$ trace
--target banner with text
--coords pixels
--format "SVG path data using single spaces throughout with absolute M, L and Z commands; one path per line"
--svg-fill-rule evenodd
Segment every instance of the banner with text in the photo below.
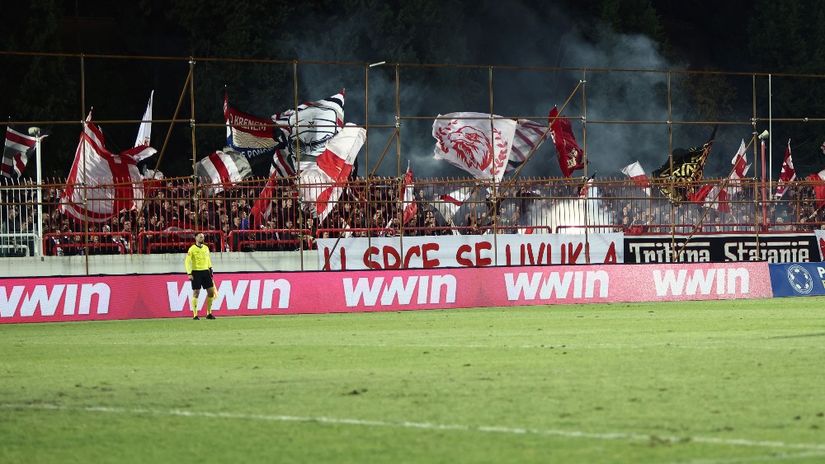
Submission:
M 677 262 L 696 263 L 762 261 L 773 263 L 818 261 L 820 257 L 814 234 L 783 234 L 779 233 L 754 235 L 755 234 L 734 234 L 695 235 L 691 237 L 676 235 L 674 240 L 670 235 L 624 236 L 624 263 L 629 264 L 640 264 Z
M 212 305 L 217 316 L 410 310 L 583 303 L 760 298 L 772 296 L 767 263 L 747 263 L 632 265 L 578 265 L 363 271 L 335 272 L 253 273 L 216 274 L 218 296 Z M 131 275 L 116 276 L 0 279 L 0 323 L 4 323 L 190 317 L 191 286 L 184 275 Z M 198 303 L 202 309 L 205 299 L 200 297 Z
M 519 235 L 515 234 L 427 236 L 364 238 L 317 239 L 319 268 L 326 270 L 402 269 L 419 269 L 469 267 L 540 265 L 559 264 L 585 264 L 589 253 L 589 264 L 608 264 L 623 263 L 623 233 L 608 233 L 604 234 L 539 234 Z

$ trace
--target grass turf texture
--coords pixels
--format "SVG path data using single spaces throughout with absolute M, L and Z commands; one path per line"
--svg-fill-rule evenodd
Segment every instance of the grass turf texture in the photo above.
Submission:
M 785 299 L 776 300 L 567 306 L 304 316 L 220 318 L 213 321 L 187 319 L 0 326 L 0 462 L 574 462 L 822 462 L 825 458 L 825 374 L 825 298 Z

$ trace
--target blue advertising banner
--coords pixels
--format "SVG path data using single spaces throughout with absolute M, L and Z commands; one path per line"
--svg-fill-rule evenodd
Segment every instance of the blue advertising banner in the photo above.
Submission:
M 821 262 L 815 262 L 811 263 L 795 263 L 769 264 L 772 290 L 775 297 L 806 296 L 818 296 L 825 295 L 825 263 Z

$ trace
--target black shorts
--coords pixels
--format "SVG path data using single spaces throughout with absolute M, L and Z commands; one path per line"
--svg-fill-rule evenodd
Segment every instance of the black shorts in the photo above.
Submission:
M 207 289 L 212 288 L 214 285 L 211 274 L 210 270 L 192 270 L 192 277 L 191 284 L 193 290 L 198 290 L 202 288 Z

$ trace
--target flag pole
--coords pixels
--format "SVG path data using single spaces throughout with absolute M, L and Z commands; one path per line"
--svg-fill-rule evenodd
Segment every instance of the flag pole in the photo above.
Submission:
M 546 139 L 551 130 L 552 124 L 559 118 L 566 107 L 575 95 L 584 82 L 583 80 L 580 80 L 571 92 L 559 109 L 558 114 L 549 121 L 547 129 L 544 132 L 539 140 L 540 142 Z M 518 168 L 517 167 L 510 180 L 512 184 L 519 175 L 522 169 L 533 156 L 538 148 L 539 143 L 537 143 L 531 150 L 528 155 Z
M 560 116 L 584 82 L 582 79 L 578 82 L 559 109 L 557 115 L 552 118 L 548 123 L 548 125 L 536 144 L 531 148 L 525 159 L 518 168 L 516 168 L 513 174 L 506 184 L 498 190 L 504 192 L 509 191 L 516 181 L 524 167 L 535 154 L 539 145 L 547 138 L 551 131 L 552 125 Z
M 698 231 L 702 228 L 710 208 L 703 205 L 703 214 L 691 231 L 685 241 L 676 253 L 677 259 L 680 259 L 687 245 L 696 233 Z M 722 182 L 719 189 L 717 189 L 716 195 L 711 201 L 711 203 L 717 201 L 720 193 L 729 184 L 731 175 L 733 174 L 736 168 L 735 164 L 726 178 Z M 753 143 L 757 135 L 753 135 L 745 148 L 746 153 L 748 149 Z
M 772 75 L 768 74 L 768 128 L 769 133 L 773 133 L 772 126 Z M 773 186 L 772 185 L 772 142 L 769 147 L 769 164 L 768 162 L 769 187 Z
M 37 228 L 37 256 L 42 257 L 44 256 L 43 244 L 43 196 L 42 173 L 41 142 L 41 131 L 39 127 L 30 127 L 29 133 L 35 135 L 35 149 L 37 169 L 36 170 L 36 178 L 38 187 L 37 192 L 37 215 L 38 219 Z
M 766 131 L 761 135 L 759 136 L 761 143 L 760 142 L 761 154 L 761 164 L 762 168 L 761 177 L 762 209 L 762 222 L 763 228 L 767 228 L 767 205 L 766 203 L 767 199 L 766 192 L 765 173 L 766 163 L 765 157 L 766 151 L 766 144 L 765 140 L 768 136 L 763 137 L 767 131 Z
M 189 82 L 192 77 L 192 68 L 190 67 L 181 92 L 174 114 L 160 151 L 158 157 L 154 170 L 157 171 L 166 149 L 173 128 L 181 107 L 183 99 L 186 94 L 189 87 Z

